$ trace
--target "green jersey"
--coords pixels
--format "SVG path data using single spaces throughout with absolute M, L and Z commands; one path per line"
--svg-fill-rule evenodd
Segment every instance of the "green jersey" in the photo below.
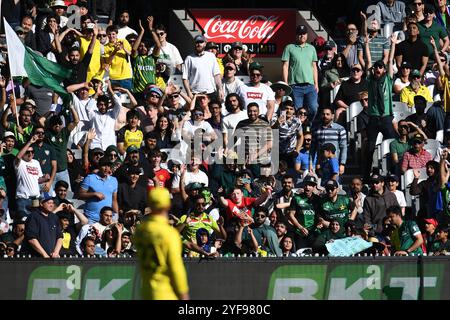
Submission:
M 57 135 L 51 131 L 46 131 L 46 141 L 53 149 L 55 153 L 55 157 L 57 161 L 57 172 L 63 171 L 67 169 L 67 145 L 70 133 L 71 132 L 65 126 Z
M 300 195 L 296 195 L 292 198 L 290 208 L 291 210 L 295 210 L 295 216 L 298 222 L 304 227 L 309 230 L 310 230 L 314 227 L 316 210 L 314 203 L 317 203 L 315 195 L 310 199 L 304 194 Z M 300 233 L 300 231 L 296 229 L 296 232 Z
M 441 188 L 441 194 L 443 202 L 443 206 L 444 212 L 446 216 L 450 216 L 450 190 L 449 190 L 447 185 L 446 185 Z
M 400 237 L 400 250 L 405 251 L 411 247 L 415 241 L 416 240 L 416 236 L 421 234 L 421 233 L 415 221 L 404 221 L 400 227 L 398 232 Z M 421 247 L 420 245 L 417 249 L 409 253 L 418 254 L 423 254 L 423 252 Z
M 351 202 L 349 197 L 342 195 L 338 195 L 336 201 L 333 203 L 330 198 L 327 197 L 322 199 L 320 203 L 320 211 L 322 216 L 325 220 L 329 220 L 333 219 L 337 220 L 340 224 L 341 228 L 343 228 L 345 223 L 349 220 L 349 214 L 351 210 Z
M 27 127 L 23 128 L 23 134 L 19 132 L 17 124 L 14 120 L 9 123 L 9 127 L 8 130 L 13 132 L 17 141 L 17 146 L 19 150 L 30 140 L 32 134 L 33 128 L 34 128 L 32 124 L 28 125 Z
M 134 92 L 142 93 L 145 89 L 148 84 L 155 84 L 156 80 L 155 78 L 156 70 L 155 58 L 151 55 L 137 55 L 134 61 L 133 70 L 133 84 Z

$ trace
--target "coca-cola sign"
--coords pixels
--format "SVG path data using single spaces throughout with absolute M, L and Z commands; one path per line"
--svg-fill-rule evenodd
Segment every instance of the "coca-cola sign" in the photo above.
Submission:
M 275 55 L 281 55 L 285 45 L 295 40 L 295 28 L 296 10 L 259 10 L 251 9 L 247 10 L 243 9 L 235 9 L 225 10 L 190 10 L 193 16 L 204 31 L 204 35 L 208 41 L 213 41 L 219 43 L 231 43 L 236 41 L 240 41 L 246 44 L 275 44 L 276 48 Z

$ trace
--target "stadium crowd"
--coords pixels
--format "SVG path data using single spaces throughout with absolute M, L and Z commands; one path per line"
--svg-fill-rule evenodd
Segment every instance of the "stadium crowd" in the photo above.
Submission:
M 450 213 L 450 164 L 447 160 L 450 146 L 449 30 L 449 11 L 445 0 L 435 2 L 384 0 L 377 4 L 380 14 L 373 18 L 361 13 L 361 21 L 347 22 L 344 40 L 333 42 L 321 38 L 309 39 L 306 25 L 296 26 L 296 37 L 284 50 L 281 59 L 281 79 L 272 79 L 256 56 L 250 55 L 239 41 L 232 43 L 229 52 L 219 58 L 217 44 L 200 35 L 194 37 L 191 54 L 183 58 L 175 45 L 169 42 L 168 28 L 149 16 L 146 21 L 137 21 L 137 31 L 129 27 L 131 16 L 127 10 L 116 11 L 116 0 L 53 1 L 47 5 L 30 1 L 3 1 L 2 13 L 21 41 L 39 55 L 71 71 L 62 84 L 66 94 L 56 93 L 54 88 L 19 77 L 10 78 L 7 56 L 15 55 L 4 46 L 1 86 L 0 205 L 0 256 L 14 257 L 18 254 L 56 258 L 66 255 L 99 256 L 135 255 L 133 235 L 138 225 L 149 213 L 147 194 L 152 188 L 165 187 L 171 192 L 172 206 L 169 223 L 180 232 L 186 255 L 211 257 L 222 255 L 297 256 L 328 253 L 327 244 L 348 237 L 358 237 L 373 244 L 366 253 L 393 255 L 446 254 L 450 248 L 448 220 Z M 67 6 L 78 5 L 81 22 L 79 29 L 68 26 Z M 386 168 L 378 166 L 381 133 L 381 142 L 390 140 Z M 356 104 L 362 110 L 351 119 L 347 115 Z M 410 196 L 418 197 L 418 210 L 409 202 Z M 408 171 L 413 173 L 410 185 L 403 185 Z M 431 141 L 440 141 L 430 153 L 427 148 Z M 182 85 L 171 81 L 175 74 L 182 78 Z M 356 123 L 355 136 L 350 134 L 352 122 Z M 389 35 L 381 26 L 392 25 Z M 396 112 L 397 101 L 403 108 L 402 112 Z

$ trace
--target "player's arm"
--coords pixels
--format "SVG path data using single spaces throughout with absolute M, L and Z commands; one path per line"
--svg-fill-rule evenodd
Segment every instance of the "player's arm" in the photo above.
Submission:
M 176 294 L 180 300 L 189 300 L 189 291 L 186 271 L 184 265 L 182 257 L 182 246 L 181 241 L 177 233 L 171 233 L 170 236 L 168 246 L 167 264 L 173 288 Z

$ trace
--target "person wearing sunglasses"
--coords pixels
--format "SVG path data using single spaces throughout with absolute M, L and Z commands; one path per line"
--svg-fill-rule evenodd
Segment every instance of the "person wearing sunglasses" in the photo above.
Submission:
M 426 102 L 433 102 L 433 99 L 429 90 L 427 87 L 421 84 L 421 80 L 422 78 L 419 70 L 415 69 L 410 74 L 410 84 L 402 89 L 400 96 L 400 101 L 406 103 L 411 109 L 415 104 L 415 96 L 421 96 L 425 98 Z
M 41 186 L 43 192 L 47 192 L 51 195 L 54 196 L 53 182 L 56 175 L 57 169 L 57 159 L 53 147 L 44 141 L 45 133 L 44 127 L 40 126 L 35 126 L 33 132 L 38 137 L 36 142 L 32 146 L 34 150 L 34 158 L 40 163 L 41 167 L 42 173 L 49 176 L 49 180 L 42 185 Z
M 171 75 L 177 73 L 177 74 L 181 73 L 182 69 L 183 60 L 177 47 L 171 43 L 167 41 L 167 31 L 165 25 L 160 24 L 155 27 L 155 30 L 161 45 L 160 48 L 160 58 L 166 60 L 171 73 Z M 152 54 L 156 47 L 151 47 L 148 54 Z
M 410 85 L 410 74 L 412 69 L 412 65 L 408 62 L 407 61 L 403 61 L 400 66 L 399 69 L 398 76 L 394 83 L 393 90 L 396 95 L 400 95 L 402 89 Z M 398 98 L 399 100 L 399 96 L 397 96 Z
M 429 61 L 434 60 L 434 52 L 433 47 L 430 42 L 430 39 L 433 38 L 435 42 L 438 51 L 446 52 L 449 46 L 450 42 L 447 33 L 446 29 L 434 20 L 435 11 L 433 5 L 427 4 L 424 10 L 424 20 L 419 23 L 418 26 L 421 37 L 421 41 L 427 46 L 429 55 Z M 441 40 L 443 44 L 441 48 L 441 46 Z
M 342 83 L 336 95 L 335 99 L 335 103 L 337 107 L 335 114 L 335 121 L 341 124 L 345 123 L 344 113 L 349 107 L 353 102 L 359 101 L 359 93 L 363 91 L 367 91 L 368 86 L 368 82 L 363 76 L 363 70 L 361 65 L 359 63 L 351 65 L 350 71 L 350 78 Z
M 405 5 L 404 1 L 394 0 L 382 0 L 377 3 L 377 5 L 380 10 L 380 21 L 382 25 L 390 23 L 394 23 L 395 25 L 394 30 L 400 30 L 402 26 L 403 20 L 406 16 Z

